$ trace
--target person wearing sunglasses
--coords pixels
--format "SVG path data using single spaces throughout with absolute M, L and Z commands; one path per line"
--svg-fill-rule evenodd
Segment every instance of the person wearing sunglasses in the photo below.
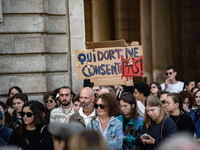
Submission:
M 160 94 L 160 98 L 159 98 L 164 107 L 165 107 L 164 104 L 165 106 L 167 94 L 170 92 L 165 91 L 161 91 Z
M 156 96 L 160 97 L 161 87 L 159 83 L 157 82 L 151 82 L 150 85 L 149 84 L 151 94 L 152 94 Z
M 135 144 L 135 140 L 136 136 L 140 131 L 142 129 L 143 123 L 143 118 L 138 115 L 137 110 L 137 103 L 135 98 L 132 94 L 128 92 L 124 92 L 121 97 L 120 100 L 120 107 L 122 114 L 123 115 L 119 115 L 117 119 L 121 121 L 123 125 L 123 131 L 124 135 L 123 140 L 123 145 L 128 147 L 128 148 L 132 149 L 136 147 Z
M 87 124 L 86 129 L 89 130 L 95 130 L 99 132 L 103 135 L 107 142 L 109 147 L 111 150 L 122 149 L 123 140 L 123 136 L 122 123 L 118 119 L 113 116 L 116 116 L 117 115 L 119 110 L 118 105 L 116 102 L 117 101 L 115 95 L 110 93 L 103 93 L 96 98 L 94 104 L 94 108 L 96 109 L 98 116 L 95 120 Z
M 25 150 L 31 149 L 32 150 L 53 150 L 53 141 L 52 136 L 49 132 L 47 126 L 48 123 L 45 117 L 44 109 L 45 109 L 44 105 L 41 103 L 37 101 L 29 101 L 23 105 L 22 112 L 21 110 L 20 114 L 22 118 L 22 124 L 14 130 L 12 134 L 11 135 L 9 143 L 11 145 L 15 145 Z
M 183 102 L 181 96 L 177 93 L 168 93 L 166 99 L 165 108 L 169 115 L 169 117 L 173 119 L 176 124 L 179 131 L 180 132 L 188 132 L 193 136 L 195 132 L 195 128 L 193 123 L 192 120 L 191 116 L 183 109 Z
M 55 108 L 57 107 L 57 103 L 55 99 L 55 94 L 52 92 L 47 92 L 43 94 L 43 101 L 45 105 L 46 108 L 50 111 Z
M 183 82 L 179 81 L 176 80 L 176 76 L 177 74 L 176 69 L 175 67 L 171 65 L 172 66 L 168 66 L 166 70 L 166 73 L 165 73 L 167 77 L 164 84 L 163 82 L 161 85 L 162 90 L 167 91 L 171 93 L 178 93 L 183 90 L 184 84 Z

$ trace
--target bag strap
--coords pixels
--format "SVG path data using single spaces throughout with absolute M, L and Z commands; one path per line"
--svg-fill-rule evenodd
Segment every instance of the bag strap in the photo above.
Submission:
M 44 129 L 47 125 L 45 125 L 41 128 L 40 132 L 40 136 L 41 135 Z
M 161 130 L 161 138 L 162 136 L 162 135 L 164 123 L 166 119 L 166 117 L 165 117 L 162 123 Z
M 125 132 L 125 136 L 128 134 L 131 129 L 132 125 L 129 125 L 126 131 Z
M 91 121 L 91 126 L 93 131 L 93 121 Z

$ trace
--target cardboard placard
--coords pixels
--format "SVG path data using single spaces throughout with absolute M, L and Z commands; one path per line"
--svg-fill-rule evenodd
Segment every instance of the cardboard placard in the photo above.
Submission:
M 85 50 L 75 50 L 76 71 L 78 80 L 79 79 L 91 79 L 93 80 L 95 85 L 95 81 L 102 82 L 104 79 L 105 83 L 108 80 L 112 82 L 108 84 L 104 83 L 103 85 L 125 85 L 130 85 L 130 80 L 132 83 L 132 77 L 135 76 L 144 76 L 143 57 L 142 46 L 137 45 L 139 46 L 116 47 L 102 48 L 97 48 Z M 103 79 L 100 78 L 105 78 Z

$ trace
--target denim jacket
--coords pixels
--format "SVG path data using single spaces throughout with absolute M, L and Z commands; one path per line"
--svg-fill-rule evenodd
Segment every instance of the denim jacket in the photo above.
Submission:
M 196 108 L 192 109 L 189 113 L 191 115 L 193 122 L 195 125 L 196 134 L 196 138 L 200 138 L 200 109 Z
M 108 123 L 106 135 L 106 140 L 110 150 L 117 150 L 122 149 L 123 139 L 123 135 L 122 124 L 119 120 L 114 117 L 111 117 L 110 121 Z M 90 123 L 87 124 L 86 129 L 89 130 L 93 129 L 99 132 L 101 132 L 101 124 L 99 120 L 99 118 L 98 116 L 95 120 Z M 114 140 L 115 138 L 116 136 L 116 140 Z

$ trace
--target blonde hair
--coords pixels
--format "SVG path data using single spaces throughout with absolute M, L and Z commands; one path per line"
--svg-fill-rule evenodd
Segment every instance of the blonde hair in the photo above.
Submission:
M 154 95 L 151 95 L 147 97 L 146 104 L 145 106 L 156 107 L 160 107 L 160 113 L 156 120 L 156 124 L 160 124 L 166 116 L 166 113 L 164 108 L 158 97 Z M 151 119 L 147 113 L 146 109 L 145 111 L 144 118 L 144 125 L 147 129 L 148 128 L 151 126 Z
M 74 135 L 70 140 L 68 144 L 68 149 L 71 150 L 82 150 L 80 149 L 85 150 L 91 148 L 99 148 L 103 150 L 108 150 L 108 146 L 106 142 L 101 134 L 94 130 L 87 130 L 89 131 L 84 131 L 80 133 Z

